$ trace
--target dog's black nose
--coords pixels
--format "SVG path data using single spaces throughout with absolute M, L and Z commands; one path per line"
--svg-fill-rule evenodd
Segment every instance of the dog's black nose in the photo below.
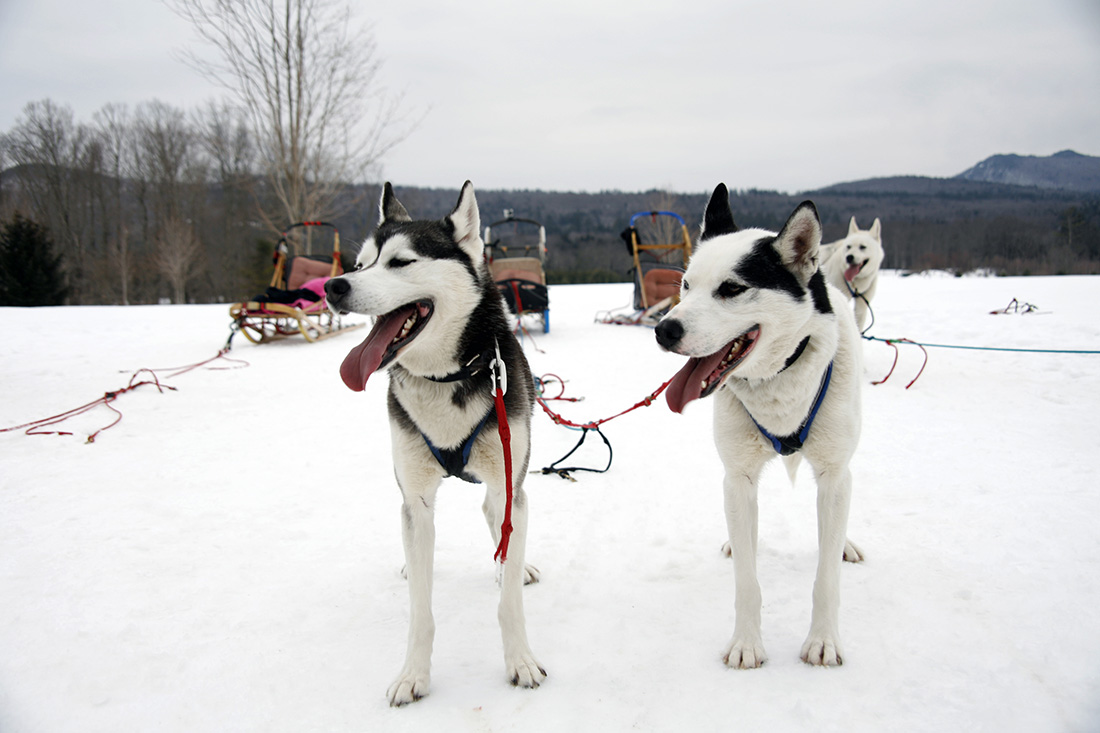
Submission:
M 682 323 L 675 319 L 666 319 L 659 322 L 655 329 L 656 338 L 660 346 L 668 351 L 680 341 L 684 334 L 684 329 Z
M 350 284 L 344 279 L 339 277 L 329 279 L 326 283 L 324 287 L 329 305 L 335 305 L 348 294 L 351 288 Z

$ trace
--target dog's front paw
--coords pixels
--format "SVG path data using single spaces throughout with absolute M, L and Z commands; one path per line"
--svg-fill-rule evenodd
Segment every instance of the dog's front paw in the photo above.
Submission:
M 843 555 L 843 560 L 852 563 L 859 563 L 864 561 L 865 555 L 861 549 L 850 540 L 846 540 Z
M 398 677 L 390 687 L 388 691 L 389 702 L 392 707 L 399 707 L 416 701 L 427 695 L 429 691 L 430 676 L 428 672 L 419 673 L 406 668 Z
M 767 658 L 762 642 L 758 637 L 750 638 L 745 638 L 735 635 L 731 641 L 723 657 L 724 663 L 731 668 L 746 669 L 758 668 L 766 662 Z
M 524 586 L 537 583 L 541 580 L 541 573 L 537 567 L 529 564 L 525 564 Z
M 547 676 L 546 672 L 530 654 L 526 654 L 507 662 L 507 673 L 510 683 L 514 686 L 528 688 L 538 688 Z
M 843 657 L 840 643 L 836 634 L 816 634 L 812 632 L 804 643 L 801 653 L 801 659 L 806 663 L 818 666 L 839 666 L 843 664 Z

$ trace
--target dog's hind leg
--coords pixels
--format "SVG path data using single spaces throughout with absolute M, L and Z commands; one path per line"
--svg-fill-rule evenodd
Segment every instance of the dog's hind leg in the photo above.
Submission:
M 502 636 L 507 677 L 513 685 L 530 688 L 538 687 L 546 676 L 546 672 L 535 659 L 527 640 L 522 591 L 529 572 L 524 562 L 527 527 L 527 498 L 522 487 L 522 473 L 514 488 L 511 517 L 512 529 L 507 556 L 501 580 L 501 596 L 498 608 L 498 615 Z M 492 531 L 495 542 L 500 543 L 500 519 L 504 516 L 505 490 L 503 486 L 487 482 L 487 493 L 483 509 Z
M 846 539 L 842 556 L 844 561 L 852 563 L 859 563 L 864 561 L 865 555 L 863 551 L 854 543 L 850 539 Z M 801 454 L 796 452 L 782 459 L 790 481 L 792 485 L 794 485 L 798 468 L 801 463 Z M 722 547 L 724 554 L 728 557 L 731 553 L 728 543 Z
M 726 473 L 724 481 L 725 511 L 735 572 L 735 630 L 723 657 L 727 666 L 747 669 L 762 666 L 767 658 L 762 641 L 761 626 L 761 592 L 757 577 L 756 560 L 758 529 L 758 480 L 764 461 L 758 458 L 754 465 L 726 463 Z
M 403 494 L 402 517 L 402 534 L 406 563 L 406 570 L 410 601 L 410 622 L 406 658 L 403 668 L 389 689 L 388 695 L 391 706 L 400 706 L 416 701 L 428 694 L 430 685 L 430 661 L 434 639 L 435 627 L 432 611 L 432 583 L 435 539 L 434 510 L 437 489 L 441 480 L 440 474 L 431 471 L 407 472 L 398 468 L 398 481 Z
M 866 556 L 862 549 L 849 539 L 846 539 L 843 552 L 843 560 L 852 564 L 864 562 Z
M 817 500 L 819 549 L 818 566 L 814 585 L 811 629 L 801 651 L 801 658 L 808 663 L 825 666 L 839 665 L 843 663 L 843 653 L 839 637 L 840 567 L 846 544 L 846 528 L 850 505 L 851 475 L 847 465 L 830 467 L 818 473 L 818 496 Z

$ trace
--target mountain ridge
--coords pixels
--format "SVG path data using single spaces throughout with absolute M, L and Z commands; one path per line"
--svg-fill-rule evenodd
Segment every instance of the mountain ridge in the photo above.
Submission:
M 1067 149 L 1048 156 L 1009 154 L 997 154 L 989 157 L 954 177 L 956 179 L 1079 191 L 1100 191 L 1100 157 L 1086 155 Z

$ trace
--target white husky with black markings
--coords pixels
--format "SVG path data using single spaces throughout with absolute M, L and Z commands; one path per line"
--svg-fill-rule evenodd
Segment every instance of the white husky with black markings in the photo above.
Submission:
M 358 254 L 356 270 L 326 283 L 327 302 L 335 310 L 376 316 L 374 327 L 364 342 L 349 352 L 339 372 L 350 389 L 361 392 L 372 372 L 389 367 L 388 403 L 394 468 L 403 499 L 402 526 L 411 609 L 406 663 L 388 692 L 391 705 L 408 704 L 428 694 L 435 625 L 431 608 L 436 492 L 443 478 L 452 475 L 487 485 L 483 510 L 495 542 L 500 542 L 506 499 L 505 463 L 496 414 L 491 372 L 503 362 L 507 383 L 504 399 L 510 430 L 514 495 L 511 514 L 512 532 L 503 572 L 498 613 L 508 679 L 516 686 L 537 688 L 546 674 L 533 656 L 526 636 L 522 586 L 538 579 L 537 570 L 524 565 L 528 505 L 523 487 L 530 451 L 529 440 L 534 391 L 529 365 L 509 326 L 504 303 L 484 261 L 479 214 L 472 186 L 467 180 L 452 213 L 441 221 L 413 221 L 386 182 L 380 202 L 380 225 Z
M 844 239 L 822 246 L 822 269 L 829 283 L 854 302 L 855 319 L 861 332 L 864 328 L 870 309 L 870 302 L 874 298 L 879 278 L 879 272 L 884 259 L 880 221 L 877 217 L 869 230 L 860 230 L 854 216 L 850 220 L 848 235 Z
M 699 244 L 683 277 L 680 303 L 659 322 L 655 334 L 662 348 L 691 358 L 670 384 L 665 396 L 671 409 L 679 413 L 693 399 L 715 394 L 714 421 L 715 440 L 724 468 L 725 511 L 735 568 L 735 630 L 724 656 L 728 666 L 740 668 L 759 667 L 766 659 L 761 632 L 761 594 L 756 571 L 759 478 L 764 464 L 779 454 L 790 464 L 802 454 L 813 468 L 817 483 L 819 551 L 810 630 L 801 651 L 802 660 L 817 665 L 839 665 L 843 661 L 838 622 L 840 563 L 847 549 L 853 562 L 859 559 L 857 548 L 845 542 L 852 480 L 849 465 L 860 435 L 860 343 L 853 316 L 842 295 L 826 283 L 818 265 L 821 228 L 816 208 L 808 201 L 799 205 L 778 234 L 760 229 L 739 230 L 734 223 L 725 185 L 719 184 L 707 205 Z

